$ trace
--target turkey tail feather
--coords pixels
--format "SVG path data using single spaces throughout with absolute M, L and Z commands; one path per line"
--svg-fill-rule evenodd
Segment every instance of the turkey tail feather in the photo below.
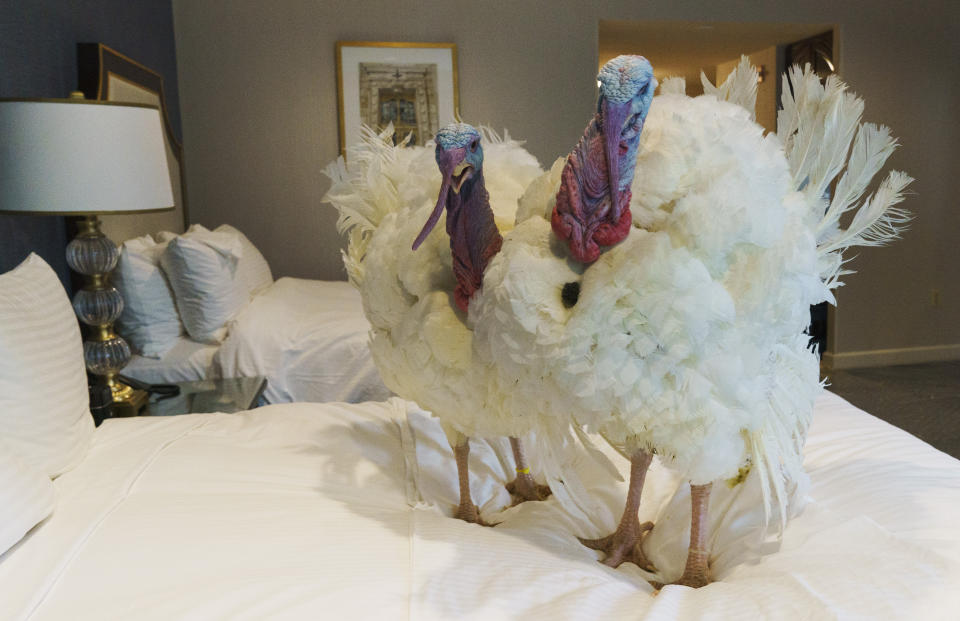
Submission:
M 667 94 L 682 95 L 686 95 L 686 85 L 685 78 L 673 76 L 663 79 L 660 83 L 660 94 L 663 95 Z
M 774 356 L 776 371 L 773 376 L 777 378 L 771 390 L 769 402 L 770 412 L 761 428 L 750 433 L 745 432 L 751 466 L 759 475 L 764 507 L 764 533 L 772 520 L 776 522 L 778 536 L 782 534 L 788 520 L 802 508 L 809 478 L 803 468 L 803 447 L 812 416 L 814 402 L 822 387 L 818 380 L 819 370 L 818 357 L 802 346 L 807 339 L 806 335 L 799 335 L 795 344 L 778 346 Z
M 397 151 L 405 146 L 410 136 L 394 145 L 392 141 L 394 132 L 392 124 L 379 133 L 367 126 L 361 127 L 361 142 L 347 150 L 347 160 L 342 155 L 321 171 L 333 182 L 330 188 L 321 200 L 332 204 L 339 211 L 337 230 L 348 237 L 348 248 L 343 253 L 343 261 L 351 283 L 358 287 L 364 279 L 363 261 L 369 241 L 370 233 L 378 227 L 385 216 L 399 207 L 400 200 L 396 185 L 389 175 L 383 173 L 396 161 Z
M 551 489 L 555 498 L 568 513 L 579 516 L 599 528 L 601 524 L 596 522 L 598 516 L 603 515 L 598 502 L 588 490 L 580 473 L 586 474 L 590 480 L 597 480 L 597 476 L 588 474 L 598 468 L 604 473 L 604 478 L 610 476 L 619 481 L 623 479 L 616 467 L 605 454 L 597 448 L 587 434 L 573 421 L 565 421 L 562 417 L 554 418 L 545 417 L 532 437 L 537 457 L 537 465 Z
M 705 94 L 712 94 L 720 100 L 729 102 L 739 105 L 748 111 L 751 119 L 755 119 L 755 111 L 757 91 L 758 70 L 751 63 L 747 55 L 742 55 L 736 68 L 731 72 L 720 86 L 714 86 L 701 70 L 701 81 Z
M 847 86 L 834 75 L 829 76 L 823 85 L 808 63 L 803 69 L 793 65 L 785 75 L 781 110 L 778 115 L 778 136 L 783 144 L 797 190 L 803 193 L 817 222 L 814 228 L 820 257 L 820 277 L 831 289 L 842 285 L 840 277 L 851 272 L 842 268 L 846 262 L 842 252 L 852 246 L 878 246 L 898 238 L 911 219 L 910 212 L 894 206 L 903 200 L 904 189 L 914 179 L 900 171 L 891 171 L 874 194 L 862 199 L 867 187 L 898 145 L 887 127 L 861 122 L 864 105 L 862 99 L 847 91 Z M 844 229 L 839 222 L 848 211 L 854 214 L 848 226 Z M 829 196 L 830 186 L 835 180 L 833 195 Z

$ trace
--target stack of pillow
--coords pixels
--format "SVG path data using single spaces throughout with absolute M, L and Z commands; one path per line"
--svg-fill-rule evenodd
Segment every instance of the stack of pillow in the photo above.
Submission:
M 133 350 L 144 356 L 159 358 L 171 348 L 184 332 L 196 342 L 219 344 L 226 335 L 228 324 L 251 299 L 274 283 L 270 267 L 262 255 L 246 236 L 232 226 L 222 225 L 212 231 L 194 224 L 182 236 L 162 231 L 156 238 L 145 236 L 123 242 L 118 265 L 114 272 L 114 282 L 124 298 L 125 307 L 118 323 L 119 331 L 129 342 Z

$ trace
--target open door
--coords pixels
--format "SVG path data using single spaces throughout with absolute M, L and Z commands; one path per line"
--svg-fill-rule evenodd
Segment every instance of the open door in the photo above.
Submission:
M 835 72 L 834 49 L 834 39 L 832 30 L 785 45 L 784 57 L 786 66 L 798 65 L 803 66 L 809 64 L 823 81 L 826 77 Z M 811 306 L 811 320 L 809 330 L 812 345 L 816 346 L 818 354 L 822 355 L 827 350 L 829 327 L 831 323 L 832 307 L 828 303 L 824 302 L 817 305 Z M 827 192 L 833 192 L 831 187 Z
M 714 85 L 722 82 L 735 67 L 741 54 L 746 54 L 760 71 L 756 110 L 756 121 L 768 131 L 776 131 L 776 120 L 782 89 L 790 86 L 783 83 L 783 74 L 788 66 L 809 63 L 822 78 L 834 72 L 836 64 L 833 26 L 828 24 L 751 23 L 600 20 L 598 36 L 598 55 L 599 67 L 619 54 L 641 54 L 652 62 L 657 80 L 674 76 L 685 77 L 688 95 L 695 96 L 703 93 L 700 81 L 701 70 Z M 820 355 L 828 348 L 828 329 L 832 316 L 832 308 L 825 303 L 811 308 L 810 337 Z

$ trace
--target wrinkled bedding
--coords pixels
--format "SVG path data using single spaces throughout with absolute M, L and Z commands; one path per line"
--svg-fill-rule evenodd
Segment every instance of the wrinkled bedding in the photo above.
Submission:
M 751 560 L 738 549 L 739 534 L 756 522 L 749 484 L 715 495 L 710 506 L 728 517 L 711 541 L 715 583 L 699 590 L 669 585 L 656 595 L 637 566 L 605 567 L 576 538 L 612 531 L 621 511 L 625 486 L 585 461 L 579 473 L 597 504 L 589 515 L 564 510 L 555 499 L 509 508 L 503 485 L 512 469 L 506 440 L 474 441 L 471 456 L 473 497 L 495 529 L 467 524 L 449 517 L 457 497 L 456 474 L 450 450 L 437 421 L 404 400 L 358 404 L 285 404 L 240 413 L 109 420 L 97 430 L 91 450 L 80 466 L 57 479 L 58 503 L 54 513 L 0 560 L 0 619 L 18 619 L 526 619 L 795 619 L 800 618 L 953 619 L 960 605 L 960 533 L 960 462 L 826 392 L 818 401 L 806 453 L 809 503 L 787 528 L 779 547 Z M 658 521 L 645 546 L 662 573 L 680 572 L 689 510 L 681 482 L 655 461 L 647 480 L 640 518 Z M 627 462 L 611 454 L 623 473 Z
M 217 358 L 223 377 L 263 375 L 269 380 L 264 395 L 269 403 L 382 400 L 390 395 L 380 378 L 368 348 L 369 324 L 363 314 L 359 294 L 349 283 L 285 278 L 281 278 L 268 289 L 253 299 L 230 324 L 229 334 L 219 350 Z

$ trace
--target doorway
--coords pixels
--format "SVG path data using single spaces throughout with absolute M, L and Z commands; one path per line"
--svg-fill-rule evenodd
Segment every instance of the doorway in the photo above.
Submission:
M 759 71 L 756 113 L 757 122 L 768 131 L 776 131 L 776 120 L 785 69 L 794 64 L 810 64 L 822 79 L 836 70 L 838 58 L 833 24 L 821 24 L 703 22 L 600 20 L 598 36 L 598 59 L 600 67 L 619 54 L 641 54 L 653 64 L 655 77 L 661 82 L 668 77 L 684 77 L 688 96 L 702 95 L 701 73 L 714 84 L 722 82 L 738 63 L 741 54 L 746 54 Z M 831 313 L 827 303 L 811 307 L 810 331 L 811 343 L 821 355 L 827 347 Z

